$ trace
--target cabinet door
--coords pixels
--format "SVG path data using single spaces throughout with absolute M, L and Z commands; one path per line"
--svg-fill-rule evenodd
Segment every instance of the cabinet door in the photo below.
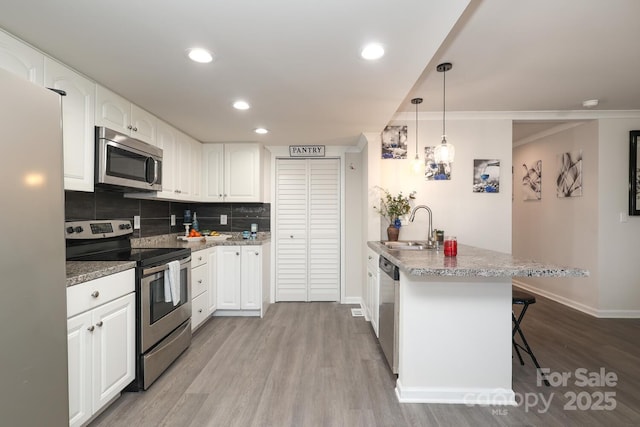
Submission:
M 156 143 L 156 135 L 157 121 L 156 117 L 146 111 L 131 103 L 131 136 L 142 141 L 155 145 Z
M 203 200 L 208 201 L 223 201 L 224 184 L 224 144 L 219 144 L 206 143 L 202 145 L 202 177 L 203 187 L 202 192 Z
M 70 427 L 80 426 L 90 418 L 92 414 L 92 392 L 91 385 L 92 365 L 91 367 L 92 355 L 92 332 L 88 331 L 92 324 L 92 312 L 86 312 L 70 318 L 67 320 L 68 332 L 68 359 L 69 423 Z
M 191 169 L 192 165 L 192 147 L 190 142 L 183 133 L 178 133 L 177 144 L 176 167 L 176 175 L 177 179 L 176 184 L 176 191 L 180 197 L 187 197 L 191 196 L 191 185 L 192 173 Z
M 262 288 L 262 259 L 261 252 L 262 248 L 259 246 L 243 246 L 241 250 L 242 255 L 241 260 L 241 309 L 250 310 L 261 310 L 262 298 L 261 292 Z
M 379 318 L 379 276 L 377 270 L 373 270 L 369 266 L 367 274 L 367 285 L 369 297 L 369 309 L 370 319 L 371 325 L 375 333 L 377 338 L 379 334 L 378 324 Z
M 199 141 L 189 138 L 191 146 L 191 190 L 190 192 L 193 199 L 197 200 L 201 198 L 202 192 L 202 145 Z
M 218 254 L 217 261 L 217 309 L 240 309 L 241 292 L 240 285 L 240 274 L 241 260 L 240 247 L 234 246 L 221 246 L 216 249 Z
M 131 293 L 94 309 L 93 320 L 95 327 L 93 339 L 93 347 L 94 363 L 93 370 L 94 412 L 103 407 L 133 380 L 135 376 L 135 295 Z
M 162 190 L 161 194 L 168 196 L 174 196 L 176 189 L 176 171 L 175 169 L 177 153 L 177 135 L 175 130 L 166 123 L 159 121 L 157 124 L 156 145 L 163 150 L 162 179 Z
M 4 69 L 10 72 L 18 75 L 32 82 L 41 86 L 43 85 L 44 65 L 44 55 L 13 37 L 1 31 L 0 32 L 0 68 Z
M 208 285 L 209 283 L 208 296 L 209 299 L 208 304 L 208 310 L 209 314 L 213 314 L 217 308 L 217 289 L 218 259 L 217 261 L 218 253 L 217 254 L 218 248 L 214 248 L 216 247 L 210 249 L 208 261 L 209 271 L 209 278 Z
M 224 151 L 225 160 L 224 169 L 224 200 L 228 202 L 259 202 L 261 198 L 261 183 L 260 181 L 261 167 L 260 145 L 255 143 L 244 143 L 240 144 L 225 144 Z
M 45 86 L 63 90 L 67 93 L 62 99 L 64 163 L 64 190 L 69 190 L 94 192 L 94 160 L 95 134 L 94 130 L 95 118 L 95 98 L 96 84 L 91 81 L 51 59 L 45 57 Z
M 97 84 L 96 91 L 96 114 L 95 121 L 97 126 L 103 126 L 127 135 L 130 135 L 131 117 L 131 103 L 118 95 Z

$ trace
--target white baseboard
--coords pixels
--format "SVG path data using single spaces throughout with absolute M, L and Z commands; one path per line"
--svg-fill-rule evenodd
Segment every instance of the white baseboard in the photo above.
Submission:
M 517 287 L 552 300 L 569 307 L 598 318 L 640 318 L 640 310 L 600 310 L 547 291 L 536 288 L 513 278 L 512 283 Z
M 396 395 L 400 403 L 430 403 L 461 404 L 469 406 L 478 405 L 506 405 L 515 406 L 517 404 L 513 390 L 507 389 L 466 389 L 444 388 L 418 387 L 403 387 L 399 378 L 396 382 Z
M 344 297 L 341 302 L 341 304 L 346 304 L 361 305 L 362 299 L 361 297 Z

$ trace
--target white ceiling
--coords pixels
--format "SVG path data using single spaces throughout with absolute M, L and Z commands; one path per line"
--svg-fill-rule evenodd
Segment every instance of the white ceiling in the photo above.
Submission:
M 362 132 L 380 132 L 395 115 L 416 110 L 409 100 L 417 95 L 425 99 L 419 111 L 436 113 L 442 110 L 442 74 L 435 71 L 436 64 L 447 61 L 455 65 L 447 74 L 447 111 L 581 111 L 584 99 L 599 98 L 598 110 L 640 109 L 640 26 L 634 21 L 640 14 L 640 0 L 547 0 L 525 1 L 503 0 L 304 0 L 242 0 L 140 1 L 2 0 L 0 26 L 202 141 L 262 141 L 271 145 L 303 144 L 354 145 Z M 208 66 L 187 61 L 185 49 L 195 46 L 205 47 L 216 53 L 216 61 Z M 360 48 L 369 41 L 383 42 L 387 55 L 375 63 L 367 62 L 359 57 Z M 230 104 L 241 97 L 254 107 L 244 112 L 235 111 Z M 514 135 L 530 134 L 539 122 L 514 126 Z M 272 131 L 261 137 L 251 131 L 261 125 Z

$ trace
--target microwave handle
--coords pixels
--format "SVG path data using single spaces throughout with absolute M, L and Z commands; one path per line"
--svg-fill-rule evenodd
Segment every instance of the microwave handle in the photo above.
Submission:
M 157 182 L 158 176 L 158 161 L 152 157 L 147 157 L 145 164 L 145 169 L 146 167 L 148 171 L 150 161 L 151 162 L 153 162 L 153 178 L 151 182 L 147 182 L 150 184 L 148 185 L 153 185 Z

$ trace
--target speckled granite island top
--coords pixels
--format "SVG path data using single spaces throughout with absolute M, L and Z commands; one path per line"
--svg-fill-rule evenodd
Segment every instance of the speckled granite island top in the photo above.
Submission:
M 465 245 L 458 244 L 458 253 L 456 257 L 445 257 L 442 250 L 399 250 L 389 249 L 378 241 L 369 241 L 367 245 L 377 253 L 384 256 L 406 274 L 414 276 L 447 276 L 470 277 L 585 277 L 589 275 L 589 271 L 579 268 L 559 266 L 541 262 L 519 259 L 509 254 Z
M 66 261 L 66 286 L 68 287 L 113 274 L 135 267 L 136 263 L 133 261 Z

